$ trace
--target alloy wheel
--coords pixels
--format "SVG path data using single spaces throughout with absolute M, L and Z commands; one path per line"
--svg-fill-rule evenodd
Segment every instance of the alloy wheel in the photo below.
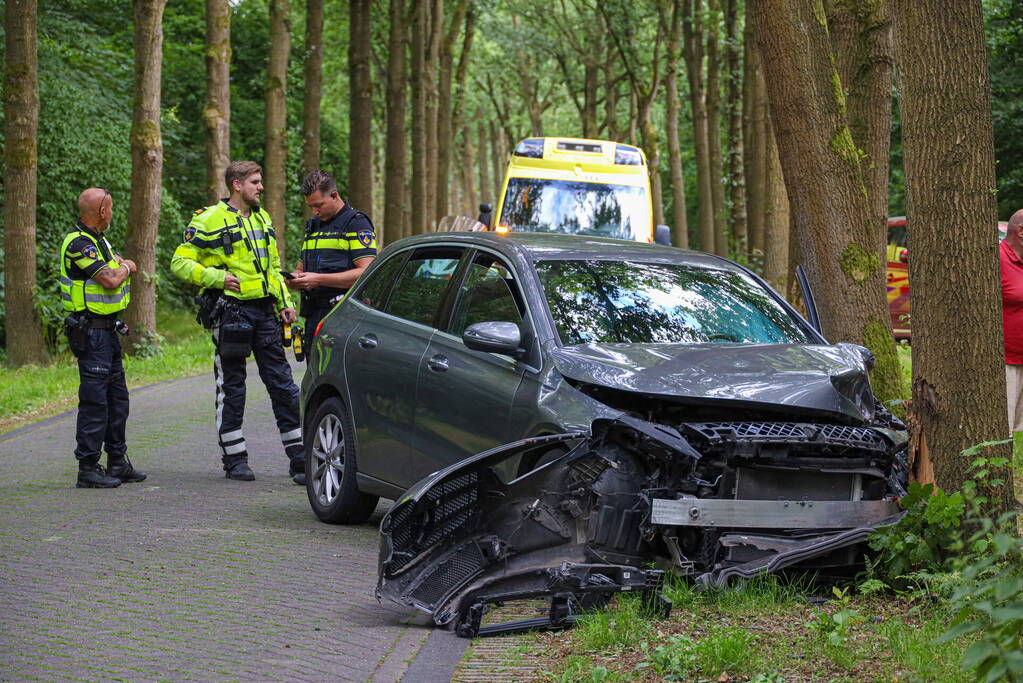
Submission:
M 344 434 L 341 420 L 335 414 L 326 414 L 317 426 L 312 450 L 313 468 L 311 481 L 314 495 L 319 504 L 326 507 L 335 501 L 340 492 L 345 457 Z

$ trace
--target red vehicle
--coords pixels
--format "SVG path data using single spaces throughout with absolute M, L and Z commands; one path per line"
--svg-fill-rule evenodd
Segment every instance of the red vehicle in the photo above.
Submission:
M 911 336 L 908 261 L 908 241 L 907 220 L 905 216 L 888 218 L 888 237 L 886 277 L 887 299 L 895 340 L 909 340 Z M 998 240 L 1004 239 L 1007 231 L 1007 222 L 998 221 Z

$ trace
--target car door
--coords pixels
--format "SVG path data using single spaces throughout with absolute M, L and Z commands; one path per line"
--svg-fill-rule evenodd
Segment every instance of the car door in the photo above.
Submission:
M 408 473 L 414 419 L 417 373 L 431 337 L 434 333 L 446 294 L 464 248 L 458 247 L 431 247 L 417 249 L 409 253 L 386 299 L 379 308 L 367 311 L 359 321 L 346 346 L 345 366 L 356 436 L 360 472 L 405 488 L 415 481 Z
M 509 356 L 470 350 L 463 343 L 462 334 L 467 326 L 481 322 L 502 321 L 518 323 L 525 345 L 531 333 L 521 293 L 511 268 L 497 255 L 481 250 L 470 255 L 457 291 L 448 325 L 432 336 L 421 362 L 419 371 L 411 468 L 416 479 L 474 454 L 509 441 L 510 410 L 524 370 L 522 364 Z

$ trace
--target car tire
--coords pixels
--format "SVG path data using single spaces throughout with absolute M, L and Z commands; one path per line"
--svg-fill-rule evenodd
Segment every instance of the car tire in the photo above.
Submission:
M 354 444 L 352 423 L 347 411 L 340 399 L 332 397 L 320 403 L 306 425 L 305 443 L 306 447 L 306 486 L 308 498 L 313 511 L 321 521 L 332 524 L 361 524 L 370 518 L 380 498 L 360 492 L 357 483 L 357 464 Z

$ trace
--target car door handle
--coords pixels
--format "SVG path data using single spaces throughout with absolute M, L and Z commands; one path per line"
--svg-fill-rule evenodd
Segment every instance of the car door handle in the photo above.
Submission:
M 361 347 L 365 349 L 371 349 L 377 347 L 377 340 L 374 334 L 368 334 L 363 336 L 358 339 L 358 342 Z
M 436 372 L 445 372 L 449 367 L 447 358 L 441 355 L 437 355 L 430 358 L 427 362 L 428 368 Z

